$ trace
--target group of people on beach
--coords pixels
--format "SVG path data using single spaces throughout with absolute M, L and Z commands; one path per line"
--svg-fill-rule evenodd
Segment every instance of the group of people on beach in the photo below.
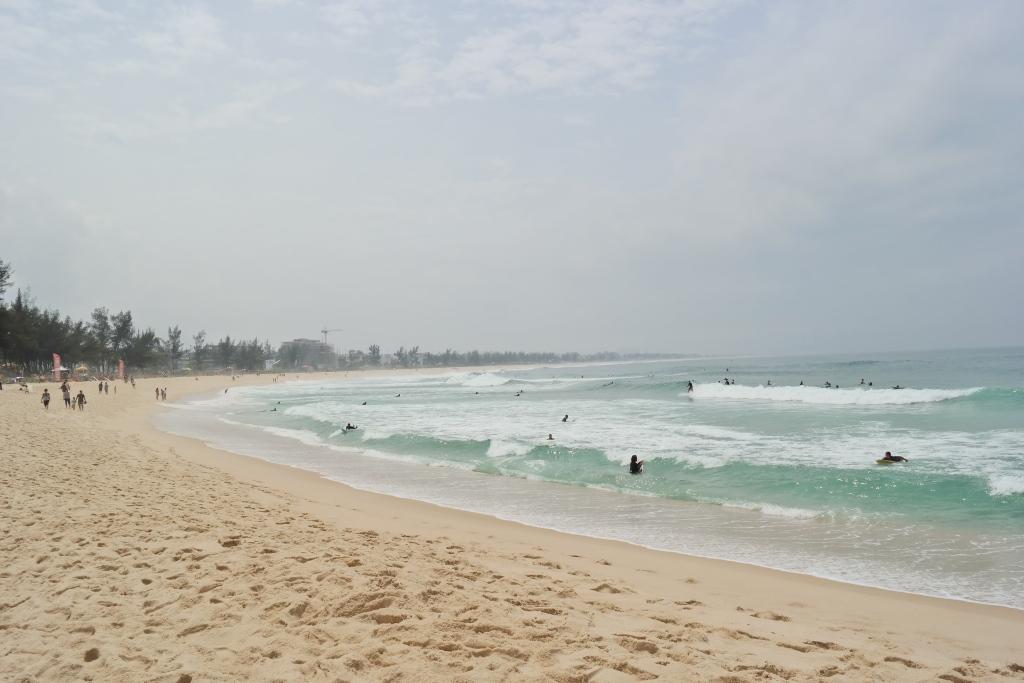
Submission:
M 74 394 L 68 380 L 66 379 L 61 382 L 59 389 L 63 402 L 66 408 L 74 410 L 84 411 L 87 400 L 83 389 Z M 98 395 L 108 395 L 112 392 L 109 380 L 104 379 L 98 381 L 96 386 Z M 53 397 L 48 388 L 44 388 L 41 397 L 41 403 L 46 411 Z M 126 383 L 130 383 L 134 389 L 135 379 L 126 375 L 122 380 Z M 27 384 L 23 384 L 21 389 L 31 393 Z M 112 393 L 117 394 L 117 387 L 115 382 Z
M 69 409 L 77 409 L 83 412 L 87 401 L 83 390 L 81 390 L 74 396 L 72 396 L 72 390 L 67 381 L 65 381 L 61 384 L 60 389 L 65 407 Z M 45 388 L 41 397 L 41 402 L 45 410 L 48 410 L 51 398 L 48 388 Z
M 167 391 L 166 387 L 162 388 L 157 387 L 153 390 L 155 390 L 155 396 L 156 400 L 166 400 L 167 396 Z

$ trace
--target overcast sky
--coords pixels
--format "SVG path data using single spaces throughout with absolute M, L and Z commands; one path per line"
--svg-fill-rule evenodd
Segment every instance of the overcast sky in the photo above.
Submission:
M 0 259 L 14 263 L 16 286 L 29 287 L 39 303 L 83 318 L 94 306 L 133 310 L 140 325 L 260 338 L 318 337 L 321 326 L 345 329 L 331 338 L 343 347 L 485 348 L 787 353 L 1009 345 L 1024 343 L 1024 2 L 798 2 L 546 0 L 150 2 L 0 0 Z

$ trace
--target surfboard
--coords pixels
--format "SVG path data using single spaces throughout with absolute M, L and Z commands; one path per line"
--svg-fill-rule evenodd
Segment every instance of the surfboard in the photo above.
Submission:
M 876 459 L 876 464 L 883 465 L 887 465 L 898 464 L 898 461 L 888 460 L 882 459 L 878 459 L 877 461 Z

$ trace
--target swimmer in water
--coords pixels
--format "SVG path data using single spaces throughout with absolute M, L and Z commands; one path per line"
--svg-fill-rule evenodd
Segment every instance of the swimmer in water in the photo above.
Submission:
M 565 414 L 561 421 L 564 423 L 567 422 L 569 417 L 568 414 Z
M 906 458 L 902 456 L 894 456 L 887 450 L 885 454 L 881 460 L 889 462 L 909 462 Z
M 638 459 L 637 455 L 633 454 L 631 458 L 629 465 L 629 470 L 630 474 L 642 474 L 645 461 Z
M 547 440 L 551 441 L 554 440 L 553 434 L 549 433 Z

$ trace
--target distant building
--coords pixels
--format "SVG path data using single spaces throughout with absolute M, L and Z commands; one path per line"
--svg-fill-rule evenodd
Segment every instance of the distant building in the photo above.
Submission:
M 278 357 L 282 366 L 290 368 L 333 369 L 338 367 L 337 355 L 332 347 L 318 340 L 300 338 L 289 341 L 282 342 L 278 352 Z

